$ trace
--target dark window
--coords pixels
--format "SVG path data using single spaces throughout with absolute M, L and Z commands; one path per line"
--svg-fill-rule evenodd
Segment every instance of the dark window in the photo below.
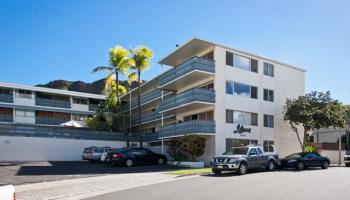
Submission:
M 267 101 L 274 102 L 274 91 L 273 90 L 265 89 L 264 90 L 264 101 Z
M 249 155 L 257 155 L 257 152 L 255 148 L 252 148 L 249 153 Z
M 262 155 L 263 153 L 261 149 L 259 148 L 257 148 L 258 155 Z
M 257 99 L 258 97 L 258 91 L 257 87 L 251 86 L 251 98 L 253 98 Z
M 254 59 L 251 59 L 251 71 L 254 72 L 258 73 L 258 61 Z
M 263 72 L 264 70 L 264 75 L 265 75 L 269 76 L 274 77 L 274 65 L 269 63 L 264 62 L 264 68 Z
M 254 113 L 251 113 L 251 125 L 253 126 L 257 126 L 258 124 L 258 114 Z
M 227 108 L 226 113 L 226 123 L 233 123 L 233 111 L 232 110 L 228 110 Z
M 272 115 L 264 115 L 264 127 L 273 128 L 274 126 L 274 116 Z
M 233 94 L 234 88 L 233 90 L 234 86 L 233 82 L 227 81 L 226 82 L 226 94 Z
M 226 65 L 233 66 L 233 53 L 226 51 Z

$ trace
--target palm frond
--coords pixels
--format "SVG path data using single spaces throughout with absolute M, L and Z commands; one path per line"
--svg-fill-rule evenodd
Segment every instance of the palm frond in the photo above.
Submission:
M 104 71 L 110 72 L 114 70 L 114 68 L 113 67 L 105 66 L 100 66 L 95 68 L 94 68 L 92 72 L 93 73 L 97 72 Z

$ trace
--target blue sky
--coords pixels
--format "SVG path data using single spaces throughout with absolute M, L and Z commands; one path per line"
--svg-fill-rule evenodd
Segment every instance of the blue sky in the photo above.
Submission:
M 249 0 L 222 0 L 218 1 L 210 0 L 179 0 L 173 1 L 157 0 L 138 1 L 72 0 L 48 1 L 0 0 L 0 81 L 34 85 L 56 79 L 92 81 L 102 78 L 105 74 L 90 74 L 91 70 L 96 66 L 108 64 L 108 49 L 118 44 L 127 48 L 142 44 L 146 45 L 153 49 L 155 55 L 153 61 L 152 68 L 143 75 L 143 79 L 149 79 L 160 73 L 163 69 L 156 63 L 163 57 L 175 49 L 175 44 L 181 44 L 194 37 L 206 39 L 268 57 L 306 69 L 306 91 L 317 90 L 322 91 L 331 90 L 333 97 L 350 104 L 350 93 L 346 87 L 350 74 L 349 62 L 345 59 L 350 58 L 350 1 L 294 0 Z

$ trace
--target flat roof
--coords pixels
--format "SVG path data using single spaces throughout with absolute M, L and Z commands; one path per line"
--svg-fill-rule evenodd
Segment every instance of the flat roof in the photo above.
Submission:
M 72 96 L 89 98 L 98 99 L 106 99 L 106 95 L 102 95 L 87 93 L 72 91 L 57 89 L 48 88 L 35 86 L 31 86 L 18 84 L 10 83 L 0 82 L 0 87 L 11 88 L 16 89 L 20 89 L 33 91 L 49 93 L 67 95 Z
M 306 72 L 306 70 L 300 67 L 295 66 L 291 65 L 263 56 L 251 53 L 238 49 L 230 47 L 216 43 L 201 39 L 197 38 L 193 38 L 178 48 L 167 56 L 161 60 L 160 59 L 159 64 L 163 64 L 172 66 L 176 66 L 182 63 L 177 63 L 176 58 L 180 56 L 180 57 L 185 55 L 188 52 L 194 51 L 195 52 L 199 52 L 201 48 L 209 48 L 212 46 L 217 46 L 244 54 L 262 59 L 282 65 L 288 67 L 301 71 Z M 185 61 L 189 58 L 184 58 Z

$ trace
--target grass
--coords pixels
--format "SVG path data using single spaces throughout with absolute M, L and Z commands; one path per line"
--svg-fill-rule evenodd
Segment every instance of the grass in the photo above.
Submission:
M 186 175 L 193 175 L 205 173 L 209 173 L 211 172 L 211 168 L 200 168 L 196 169 L 190 168 L 185 168 L 181 169 L 178 169 L 176 170 L 163 172 L 164 174 L 175 175 L 181 176 Z

